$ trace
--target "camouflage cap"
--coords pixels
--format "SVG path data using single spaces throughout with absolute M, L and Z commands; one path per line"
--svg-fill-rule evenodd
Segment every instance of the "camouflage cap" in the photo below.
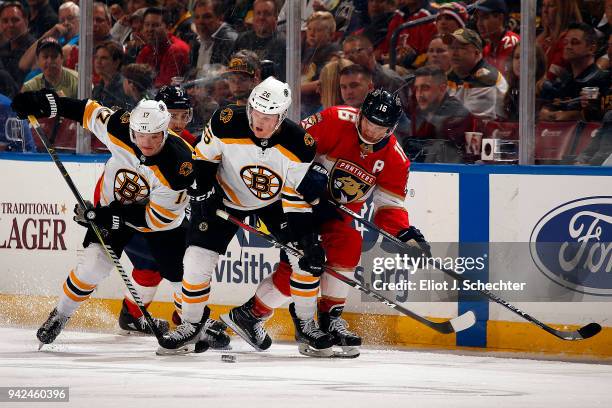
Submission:
M 470 29 L 464 28 L 460 28 L 455 31 L 452 34 L 448 34 L 443 37 L 443 42 L 450 45 L 454 40 L 456 40 L 464 44 L 470 44 L 474 46 L 479 50 L 482 51 L 483 47 L 483 43 L 481 38 L 478 33 Z

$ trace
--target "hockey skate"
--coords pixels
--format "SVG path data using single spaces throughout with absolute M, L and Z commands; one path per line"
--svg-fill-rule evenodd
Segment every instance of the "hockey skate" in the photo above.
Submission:
M 196 323 L 187 322 L 183 321 L 176 329 L 165 333 L 159 341 L 160 346 L 155 354 L 160 355 L 172 355 L 185 354 L 195 352 L 203 352 L 207 350 L 209 346 L 207 342 L 200 339 L 201 332 L 210 314 L 210 309 L 206 306 L 200 322 Z
M 208 344 L 210 348 L 218 350 L 230 350 L 231 346 L 229 345 L 231 340 L 228 334 L 226 333 L 227 327 L 223 322 L 210 318 L 208 318 L 200 335 L 200 340 L 204 341 Z M 175 310 L 172 316 L 172 320 L 175 325 L 179 326 L 182 322 L 181 318 Z
M 332 347 L 334 343 L 333 337 L 329 334 L 322 331 L 319 327 L 317 321 L 312 318 L 307 320 L 303 320 L 296 316 L 294 303 L 289 305 L 289 310 L 295 326 L 295 336 L 300 354 L 311 357 L 317 357 L 326 358 L 333 357 L 334 353 Z
M 361 337 L 347 329 L 348 323 L 340 317 L 343 310 L 343 306 L 335 306 L 328 312 L 318 312 L 320 329 L 333 336 L 334 345 L 340 347 L 342 351 L 334 351 L 334 357 L 343 358 L 355 358 L 359 356 L 360 352 L 359 348 L 362 343 Z
M 119 316 L 118 323 L 121 329 L 121 334 L 132 335 L 152 335 L 153 333 L 144 315 L 138 318 L 133 316 L 130 314 L 125 300 L 123 300 L 123 305 Z M 169 323 L 165 320 L 152 317 L 154 323 L 158 330 L 163 334 L 169 331 Z
M 221 320 L 248 343 L 258 351 L 265 351 L 271 346 L 272 342 L 264 327 L 265 320 L 254 316 L 251 311 L 253 302 L 253 297 L 246 304 L 232 309 L 228 314 L 221 315 Z
M 51 312 L 48 318 L 41 326 L 38 330 L 36 334 L 37 337 L 40 342 L 39 349 L 40 350 L 44 344 L 49 344 L 53 342 L 61 332 L 67 323 L 69 316 L 60 315 L 55 307 Z

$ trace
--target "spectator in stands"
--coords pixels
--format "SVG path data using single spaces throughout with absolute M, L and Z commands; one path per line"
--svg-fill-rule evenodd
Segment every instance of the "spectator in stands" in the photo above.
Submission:
M 70 1 L 60 5 L 58 13 L 59 19 L 59 23 L 54 26 L 40 37 L 37 41 L 44 39 L 42 38 L 55 37 L 63 48 L 64 55 L 67 60 L 72 46 L 77 45 L 79 38 L 79 30 L 80 24 L 79 19 L 80 11 L 79 6 L 75 3 Z M 31 71 L 36 61 L 36 50 L 37 42 L 34 42 L 23 55 L 19 61 L 19 65 L 20 69 L 26 72 Z M 41 71 L 37 70 L 29 76 L 35 75 Z
M 438 13 L 435 20 L 437 33 L 441 36 L 447 34 L 451 34 L 458 29 L 464 28 L 469 16 L 468 15 L 464 2 L 451 2 L 449 3 L 441 4 L 438 9 Z
M 308 18 L 305 42 L 305 46 L 302 53 L 301 107 L 301 117 L 306 117 L 320 110 L 321 102 L 319 74 L 324 65 L 335 57 L 339 57 L 340 49 L 338 44 L 333 41 L 333 37 L 336 31 L 336 24 L 333 15 L 326 11 L 319 11 L 314 13 Z
M 239 35 L 234 45 L 233 52 L 245 49 L 253 50 L 258 56 L 260 60 L 272 60 L 275 64 L 275 76 L 281 80 L 285 79 L 286 53 L 286 46 L 285 39 L 278 33 L 277 28 L 278 6 L 275 0 L 255 0 L 253 3 L 253 16 L 252 29 L 244 32 Z
M 112 39 L 122 45 L 127 45 L 129 41 L 133 41 L 134 39 L 132 35 L 135 31 L 137 34 L 140 30 L 134 31 L 132 25 L 134 17 L 139 17 L 142 21 L 142 15 L 147 7 L 153 7 L 158 6 L 158 0 L 129 0 L 127 3 L 127 10 L 115 23 L 112 27 L 111 32 Z M 143 10 L 139 13 L 136 13 L 140 10 Z
M 608 46 L 608 40 L 612 32 L 612 0 L 604 0 L 604 13 L 599 23 L 596 27 L 599 33 L 600 39 L 599 37 L 598 51 L 595 55 L 602 56 L 600 55 L 607 56 Z M 610 66 L 608 57 L 605 60 L 605 65 L 600 65 L 598 60 L 598 64 L 601 69 L 606 69 Z
M 54 89 L 59 95 L 71 98 L 77 98 L 78 80 L 78 73 L 63 66 L 63 59 L 62 48 L 58 41 L 52 37 L 47 37 L 39 42 L 36 50 L 37 64 L 43 72 L 23 84 L 22 91 L 34 91 L 46 88 Z
M 382 66 L 376 61 L 373 49 L 372 43 L 364 36 L 353 35 L 346 38 L 343 43 L 343 53 L 345 57 L 357 64 L 364 66 L 371 73 L 373 82 L 375 88 L 382 88 L 392 92 L 397 90 L 405 84 L 402 78 L 394 71 Z M 402 98 L 405 107 L 406 101 Z
M 504 99 L 504 106 L 505 116 L 508 121 L 519 121 L 519 98 L 520 76 L 520 43 L 513 49 L 511 70 L 508 75 L 509 88 Z M 542 88 L 546 78 L 546 63 L 544 53 L 540 46 L 536 45 L 536 87 L 535 91 L 536 97 L 536 112 L 540 111 L 542 103 L 541 94 Z
M 161 9 L 152 7 L 147 9 L 144 14 L 143 27 L 143 36 L 146 43 L 145 47 L 141 50 L 136 59 L 136 63 L 142 63 L 147 64 L 153 69 L 156 74 L 154 85 L 159 88 L 164 85 L 170 85 L 173 77 L 180 77 L 184 75 L 188 67 L 189 59 L 189 46 L 179 38 L 169 33 L 167 23 L 164 19 L 163 13 Z
M 369 39 L 373 45 L 376 59 L 381 63 L 386 58 L 382 56 L 388 52 L 385 48 L 384 42 L 387 35 L 388 27 L 391 20 L 395 15 L 396 5 L 396 0 L 367 0 L 367 14 L 369 18 L 369 23 L 362 28 L 354 32 L 355 35 L 362 35 Z
M 449 95 L 447 91 L 448 87 L 446 73 L 439 67 L 431 65 L 415 70 L 415 77 L 414 90 L 417 107 L 412 113 L 412 138 L 436 140 L 425 144 L 425 162 L 450 162 L 457 163 L 463 161 L 463 152 L 465 144 L 465 132 L 473 130 L 473 119 L 470 113 L 460 100 Z
M 2 32 L 6 42 L 0 45 L 0 63 L 3 67 L 10 75 L 16 84 L 20 87 L 23 82 L 26 71 L 19 68 L 19 61 L 21 57 L 31 45 L 35 42 L 35 38 L 28 32 L 28 16 L 23 6 L 18 2 L 8 2 L 0 4 L 0 32 Z
M 606 50 L 605 54 L 598 58 L 596 63 L 598 67 L 602 70 L 609 70 L 612 66 L 610 62 L 612 55 L 612 32 L 610 35 L 606 36 Z
M 351 60 L 340 58 L 327 63 L 321 70 L 320 75 L 320 105 L 317 110 L 314 110 L 313 113 L 332 106 L 343 104 L 343 100 L 340 87 L 340 73 L 342 69 L 348 66 L 355 65 Z
M 356 108 L 360 108 L 366 96 L 374 87 L 372 80 L 372 75 L 368 69 L 358 64 L 353 64 L 344 67 L 340 71 L 339 86 L 342 100 L 344 104 Z
M 577 0 L 543 0 L 541 10 L 541 17 L 542 31 L 538 36 L 536 40 L 537 44 L 541 46 L 545 54 L 547 62 L 547 79 L 554 80 L 569 69 L 566 62 L 563 57 L 564 39 L 567 30 L 570 23 L 575 22 L 583 22 L 582 17 Z
M 607 111 L 603 119 L 603 124 L 584 151 L 580 153 L 576 160 L 575 164 L 582 165 L 587 165 L 598 166 L 603 164 L 612 165 L 612 111 Z
M 187 2 L 183 0 L 165 0 L 163 10 L 167 22 L 168 20 L 168 30 L 169 34 L 176 36 L 188 44 L 195 40 L 196 36 L 195 32 L 192 30 L 193 18 L 192 14 L 189 10 Z
M 483 56 L 486 61 L 498 69 L 506 79 L 511 67 L 512 51 L 520 40 L 519 36 L 506 28 L 506 22 L 508 18 L 508 10 L 504 0 L 486 0 L 476 6 L 476 15 L 478 32 L 485 41 L 485 45 L 483 49 Z
M 128 110 L 131 110 L 142 98 L 152 99 L 154 95 L 153 90 L 154 73 L 151 67 L 146 64 L 141 64 L 133 63 L 124 66 L 121 71 L 123 78 L 123 91 L 126 96 L 126 102 L 124 107 Z
M 113 107 L 113 106 L 122 107 L 126 106 L 127 97 L 123 90 L 123 78 L 120 72 L 124 55 L 122 47 L 114 41 L 108 41 L 102 43 L 95 48 L 94 59 L 94 70 L 101 79 L 99 83 L 93 88 L 92 94 L 92 98 L 98 101 L 104 106 Z
M 260 62 L 255 53 L 250 50 L 240 50 L 232 55 L 224 76 L 227 80 L 231 96 L 231 103 L 239 105 L 246 105 L 248 97 L 253 89 L 261 80 L 261 71 Z
M 50 5 L 48 0 L 27 0 L 30 14 L 29 17 L 29 33 L 35 38 L 39 38 L 56 24 L 58 23 L 58 15 Z
M 475 31 L 466 28 L 457 30 L 453 34 L 445 36 L 444 40 L 449 46 L 451 61 L 451 71 L 448 76 L 449 94 L 458 98 L 474 116 L 481 119 L 493 119 L 503 118 L 504 114 L 503 107 L 503 100 L 508 88 L 507 82 L 498 70 L 483 59 L 482 54 L 483 44 L 481 39 Z
M 435 20 L 427 23 L 405 29 L 400 32 L 397 48 L 398 54 L 398 59 L 404 67 L 411 67 L 413 64 L 418 65 L 420 62 L 419 56 L 423 59 L 431 39 L 436 32 Z M 412 21 L 431 15 L 434 11 L 429 0 L 407 0 L 402 6 L 398 5 L 398 10 L 389 24 L 387 35 L 383 49 L 385 53 L 389 53 L 390 40 L 395 29 L 405 22 Z
M 191 43 L 190 60 L 191 67 L 195 70 L 198 77 L 202 76 L 209 70 L 209 66 L 213 64 L 227 65 L 235 42 L 238 34 L 232 26 L 224 22 L 225 4 L 224 0 L 198 0 L 195 5 L 194 10 L 194 20 L 196 29 L 199 37 Z
M 436 65 L 441 68 L 444 72 L 449 73 L 451 69 L 449 46 L 443 40 L 442 35 L 436 34 L 432 39 L 429 45 L 427 52 L 427 58 L 426 65 Z
M 595 53 L 597 45 L 597 39 L 595 31 L 592 27 L 584 23 L 571 23 L 564 38 L 565 44 L 563 57 L 570 64 L 570 75 L 559 78 L 546 88 L 543 97 L 548 100 L 555 99 L 540 110 L 540 119 L 550 121 L 589 120 L 600 120 L 603 115 L 600 108 L 600 97 L 594 99 L 584 107 L 581 104 L 580 98 L 584 88 L 598 88 L 600 96 L 608 90 L 610 81 L 609 74 L 599 69 L 595 63 Z

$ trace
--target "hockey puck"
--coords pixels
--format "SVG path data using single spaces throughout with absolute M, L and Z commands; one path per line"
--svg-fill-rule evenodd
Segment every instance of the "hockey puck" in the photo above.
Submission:
M 221 361 L 229 363 L 234 363 L 236 362 L 236 358 L 234 355 L 226 354 L 222 354 L 221 357 Z

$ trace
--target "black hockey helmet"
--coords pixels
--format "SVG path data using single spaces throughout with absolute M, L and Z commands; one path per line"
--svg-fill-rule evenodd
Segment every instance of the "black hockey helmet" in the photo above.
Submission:
M 166 105 L 168 109 L 185 109 L 187 110 L 192 108 L 191 102 L 188 96 L 182 88 L 176 86 L 172 86 L 164 85 L 158 92 L 155 97 L 155 101 L 163 101 Z
M 400 118 L 402 111 L 402 107 L 400 99 L 398 95 L 380 88 L 369 92 L 366 97 L 361 107 L 361 114 L 371 122 L 377 125 L 387 127 L 393 129 L 397 124 Z

